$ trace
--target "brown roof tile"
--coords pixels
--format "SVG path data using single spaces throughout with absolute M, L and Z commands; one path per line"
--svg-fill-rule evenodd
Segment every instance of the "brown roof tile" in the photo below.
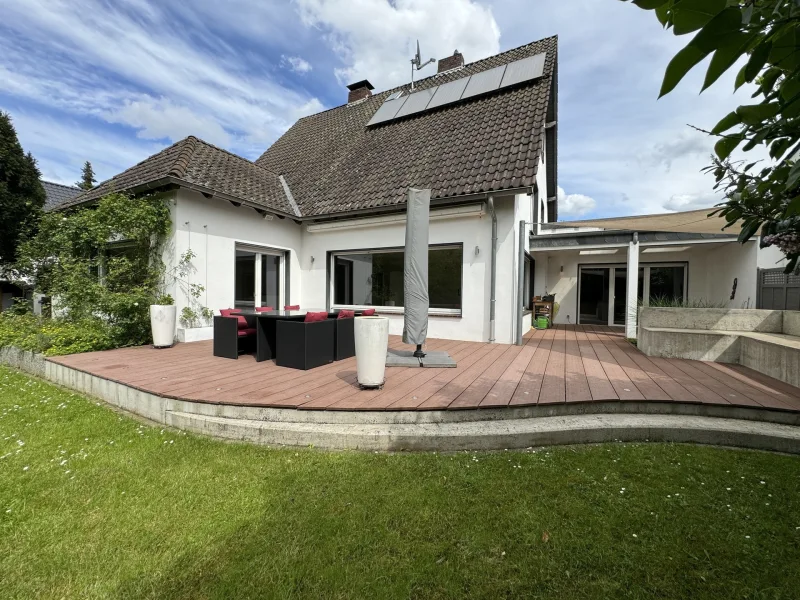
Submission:
M 403 86 L 377 94 L 364 101 L 342 106 L 301 119 L 267 150 L 255 163 L 285 177 L 304 216 L 326 215 L 378 206 L 403 204 L 408 186 L 431 187 L 433 199 L 532 186 L 535 180 L 549 98 L 552 75 L 557 61 L 557 38 L 551 37 L 469 64 L 462 69 L 427 78 L 416 83 L 418 91 L 543 52 L 547 53 L 543 77 L 519 86 L 371 127 L 365 125 L 391 92 L 409 89 Z

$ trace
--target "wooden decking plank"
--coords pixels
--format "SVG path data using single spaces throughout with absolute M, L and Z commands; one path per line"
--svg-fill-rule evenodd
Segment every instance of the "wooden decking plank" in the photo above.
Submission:
M 618 400 L 619 397 L 609 380 L 599 360 L 596 355 L 583 327 L 576 326 L 576 337 L 579 350 L 582 360 L 589 388 L 594 401 L 607 400 Z
M 699 382 L 723 397 L 728 404 L 733 404 L 743 406 L 759 406 L 757 402 L 742 392 L 731 387 L 721 382 L 705 373 L 692 364 L 699 361 L 687 361 L 683 359 L 672 359 L 672 363 L 679 369 Z M 705 402 L 705 398 L 701 399 Z
M 537 404 L 543 381 L 546 367 L 554 338 L 554 332 L 546 329 L 539 338 L 539 344 L 530 360 L 508 405 L 520 406 Z
M 793 410 L 800 410 L 800 389 L 780 380 L 773 378 L 742 365 L 727 364 L 726 366 L 750 379 L 754 380 L 781 393 L 785 394 L 786 402 L 793 406 Z
M 657 357 L 648 357 L 651 362 L 658 368 L 689 391 L 695 397 L 699 403 L 723 404 L 729 404 L 725 397 L 695 379 L 677 367 L 673 359 Z
M 652 379 L 647 372 L 642 369 L 628 354 L 627 349 L 623 349 L 618 342 L 621 336 L 614 336 L 607 333 L 599 333 L 598 337 L 637 388 L 647 400 L 661 401 L 674 400 L 671 396 L 659 386 L 657 382 Z M 632 348 L 626 340 L 622 339 L 622 343 L 626 344 Z
M 600 340 L 597 331 L 594 327 L 585 327 L 587 337 L 604 371 L 620 400 L 644 400 L 645 398 L 605 346 Z
M 523 347 L 517 346 L 506 346 L 506 351 L 490 366 L 481 373 L 462 393 L 457 396 L 449 408 L 474 408 L 478 407 L 495 384 L 521 351 Z
M 654 364 L 652 360 L 636 348 L 632 348 L 627 351 L 629 357 L 645 372 L 675 401 L 690 402 L 700 402 L 699 398 L 677 380 L 671 377 L 660 368 Z
M 474 380 L 486 369 L 490 367 L 508 348 L 508 346 L 496 345 L 491 345 L 491 350 L 476 362 L 459 374 L 419 406 L 423 409 L 443 409 L 448 408 L 455 398 L 471 385 Z
M 536 350 L 536 346 L 532 345 L 524 345 L 517 355 L 491 388 L 479 405 L 482 407 L 499 407 L 508 405 L 530 361 Z
M 724 364 L 697 361 L 692 366 L 702 371 L 711 377 L 727 385 L 733 389 L 744 393 L 756 403 L 767 408 L 775 408 L 785 410 L 791 407 L 774 395 L 765 391 L 760 384 L 752 385 L 747 381 L 745 377 L 737 377 L 731 374 L 732 370 L 726 369 Z
M 566 402 L 582 402 L 591 401 L 593 398 L 589 385 L 577 339 L 577 334 L 574 327 L 566 327 L 566 362 L 565 366 L 566 388 L 566 393 L 565 398 Z
M 564 328 L 557 326 L 553 328 L 554 332 L 553 342 L 545 369 L 542 385 L 539 396 L 538 404 L 564 403 L 566 399 L 566 362 L 565 358 L 566 348 L 566 333 Z

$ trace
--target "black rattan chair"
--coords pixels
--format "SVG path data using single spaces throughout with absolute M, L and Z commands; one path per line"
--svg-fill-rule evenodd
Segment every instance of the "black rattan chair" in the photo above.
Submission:
M 276 364 L 280 366 L 298 369 L 307 370 L 333 362 L 334 356 L 335 320 L 328 320 L 313 322 L 291 321 L 277 321 L 276 326 Z
M 230 316 L 214 316 L 213 323 L 213 355 L 226 358 L 238 359 L 238 354 L 255 351 L 256 337 L 255 316 L 232 315 Z M 247 327 L 240 327 L 239 317 L 246 319 Z

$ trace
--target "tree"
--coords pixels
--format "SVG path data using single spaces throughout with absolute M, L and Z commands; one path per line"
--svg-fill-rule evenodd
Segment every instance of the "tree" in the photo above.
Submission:
M 88 190 L 92 189 L 97 181 L 95 177 L 91 163 L 87 160 L 84 164 L 82 169 L 82 173 L 81 180 L 75 184 L 79 188 L 84 190 Z
M 796 0 L 632 0 L 634 4 L 645 10 L 652 10 L 663 26 L 679 36 L 694 33 L 694 37 L 671 61 L 666 69 L 660 97 L 672 91 L 689 71 L 711 54 L 702 90 L 712 85 L 743 56 L 747 59 L 735 78 L 735 90 L 748 83 L 756 86 L 752 98 L 759 101 L 741 106 L 721 119 L 709 133 L 718 137 L 712 164 L 707 168 L 716 178 L 715 188 L 725 193 L 725 201 L 715 213 L 725 217 L 728 226 L 741 222 L 740 242 L 745 242 L 761 231 L 761 246 L 777 245 L 788 258 L 787 273 L 794 270 L 800 257 L 800 91 L 800 3 Z M 767 150 L 772 161 L 766 167 L 758 161 L 731 161 L 731 153 L 739 146 L 746 153 L 758 147 Z
M 32 235 L 35 231 L 46 199 L 45 192 L 40 180 L 40 173 L 32 154 L 25 154 L 18 139 L 9 114 L 0 111 L 0 265 L 13 263 L 16 258 L 18 245 Z

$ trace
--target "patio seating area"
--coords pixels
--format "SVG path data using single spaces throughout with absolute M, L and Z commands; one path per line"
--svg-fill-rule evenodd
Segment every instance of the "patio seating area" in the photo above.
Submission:
M 252 354 L 242 354 L 236 362 L 213 356 L 210 342 L 198 342 L 156 351 L 148 346 L 49 358 L 51 362 L 166 398 L 205 403 L 241 406 L 293 408 L 307 410 L 418 411 L 538 406 L 551 407 L 576 404 L 645 402 L 734 407 L 800 414 L 800 390 L 742 366 L 645 356 L 625 339 L 622 330 L 601 326 L 557 326 L 552 329 L 529 331 L 522 346 L 430 339 L 426 349 L 447 350 L 459 365 L 450 369 L 388 368 L 385 386 L 379 390 L 359 390 L 356 381 L 356 358 L 350 357 L 307 371 L 285 368 L 269 360 L 258 363 Z M 390 336 L 390 348 L 408 349 L 397 336 Z

